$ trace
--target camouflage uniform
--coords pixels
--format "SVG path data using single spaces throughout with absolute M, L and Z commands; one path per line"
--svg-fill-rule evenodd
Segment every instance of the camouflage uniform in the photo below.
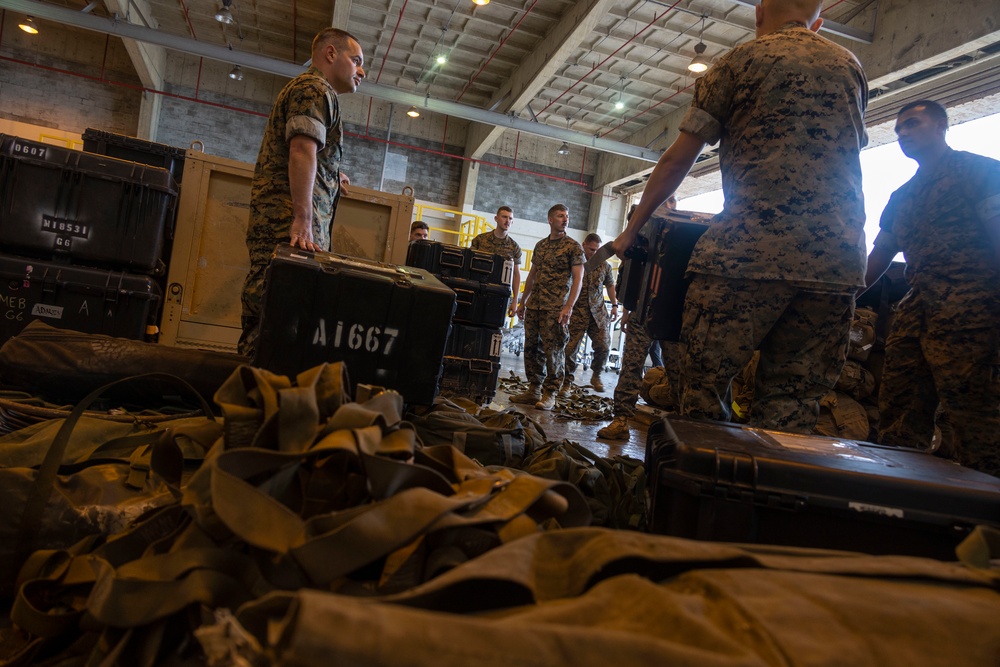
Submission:
M 983 223 L 995 216 L 1000 200 L 1000 161 L 950 149 L 929 174 L 921 167 L 914 177 L 893 194 L 881 218 L 876 246 L 906 253 L 906 280 L 912 289 L 898 305 L 888 338 L 879 398 L 879 442 L 896 446 L 929 447 L 933 433 L 935 412 L 940 403 L 954 441 L 943 444 L 961 464 L 1000 476 L 1000 274 L 993 245 Z
M 516 270 L 520 267 L 522 256 L 522 252 L 518 243 L 509 235 L 502 239 L 497 238 L 492 231 L 487 231 L 473 238 L 471 242 L 471 249 L 502 256 L 506 259 L 512 259 Z
M 864 213 L 859 152 L 867 141 L 863 119 L 868 86 L 859 62 L 850 52 L 798 24 L 791 23 L 728 52 L 697 82 L 694 100 L 679 128 L 710 145 L 721 140 L 720 160 L 726 204 L 696 245 L 687 269 L 694 275 L 686 297 L 681 336 L 681 413 L 717 420 L 731 419 L 730 383 L 759 347 L 761 352 L 751 424 L 793 431 L 811 432 L 818 412 L 818 402 L 835 383 L 845 358 L 855 290 L 863 285 L 865 266 Z
M 643 381 L 643 373 L 647 356 L 653 345 L 660 347 L 664 360 L 664 366 L 667 377 L 675 381 L 677 377 L 678 345 L 674 343 L 651 340 L 646 327 L 629 322 L 627 328 L 619 378 L 614 391 L 613 404 L 614 417 L 623 416 L 630 418 L 635 414 L 635 408 Z
M 269 118 L 258 156 L 251 188 L 251 209 L 246 241 L 250 257 L 250 269 L 245 282 L 242 297 L 242 334 L 239 344 L 239 353 L 252 357 L 255 349 L 264 285 L 265 271 L 276 245 L 291 240 L 290 231 L 293 218 L 289 179 L 289 148 L 292 137 L 301 134 L 314 139 L 318 143 L 317 170 L 312 197 L 313 216 L 312 227 L 313 240 L 321 250 L 329 251 L 332 223 L 340 193 L 340 173 L 343 131 L 338 96 L 318 68 L 312 68 L 291 80 L 280 92 Z
M 614 287 L 611 265 L 605 262 L 598 268 L 584 274 L 581 294 L 576 303 L 569 324 L 569 342 L 566 348 L 565 363 L 567 381 L 572 381 L 577 366 L 576 355 L 584 336 L 588 334 L 593 344 L 594 355 L 590 368 L 595 373 L 602 372 L 607 362 L 610 346 L 609 319 L 604 300 L 605 288 Z
M 527 379 L 530 385 L 537 387 L 543 384 L 543 393 L 556 394 L 563 383 L 565 347 L 569 337 L 567 329 L 558 323 L 559 312 L 565 304 L 572 284 L 572 267 L 584 264 L 583 250 L 579 243 L 567 235 L 554 240 L 545 235 L 535 246 L 532 257 L 532 263 L 535 273 L 532 289 L 525 307 L 524 329 L 525 333 L 524 362 Z

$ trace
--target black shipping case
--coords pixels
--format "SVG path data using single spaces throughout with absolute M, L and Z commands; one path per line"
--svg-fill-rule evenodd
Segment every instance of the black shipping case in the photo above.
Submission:
M 441 277 L 462 279 L 511 286 L 514 268 L 513 260 L 503 258 L 502 256 L 429 240 L 418 240 L 410 243 L 407 253 L 406 265 L 421 268 Z
M 500 363 L 481 359 L 473 359 L 445 356 L 443 360 L 443 371 L 440 383 L 441 394 L 445 396 L 453 396 L 466 398 L 480 404 L 487 403 L 493 399 L 497 390 L 500 368 Z
M 146 334 L 148 325 L 155 324 L 161 297 L 160 289 L 149 276 L 61 264 L 35 259 L 0 254 L 0 344 L 18 333 L 30 322 L 38 320 L 57 328 L 138 340 L 142 340 Z
M 427 271 L 330 253 L 298 251 L 284 244 L 278 248 L 268 268 L 255 365 L 275 373 L 292 376 L 325 362 L 345 361 L 352 387 L 362 383 L 395 389 L 410 403 L 429 404 L 436 394 L 444 350 L 455 305 L 455 294 Z
M 499 364 L 503 343 L 503 336 L 500 328 L 479 327 L 453 323 L 445 349 L 445 356 L 484 360 Z
M 172 220 L 177 198 L 177 189 L 174 179 L 167 170 L 90 153 L 45 144 L 0 134 L 0 248 L 21 254 L 144 273 L 164 270 L 161 259 L 167 221 Z
M 85 151 L 165 169 L 170 172 L 177 184 L 181 184 L 183 172 L 186 149 L 92 128 L 87 128 L 82 135 Z
M 456 293 L 457 303 L 454 319 L 455 322 L 484 327 L 497 328 L 502 327 L 505 319 L 512 289 L 508 285 L 485 283 L 466 279 L 442 277 L 441 281 Z
M 978 524 L 1000 525 L 1000 479 L 968 469 L 926 453 L 828 437 L 790 434 L 724 423 L 672 418 L 653 423 L 648 434 L 646 447 L 648 522 L 650 532 L 695 539 L 839 549 L 879 554 L 901 554 L 955 560 L 954 547 Z
M 636 308 L 652 340 L 679 341 L 684 301 L 688 284 L 685 274 L 694 246 L 708 226 L 709 214 L 684 211 L 671 211 L 665 216 L 654 215 L 646 224 L 649 228 L 649 245 L 643 269 L 641 288 Z

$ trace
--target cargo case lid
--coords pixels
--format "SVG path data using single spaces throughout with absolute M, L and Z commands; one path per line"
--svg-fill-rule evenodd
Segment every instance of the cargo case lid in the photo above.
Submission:
M 155 190 L 159 190 L 176 196 L 178 191 L 176 182 L 169 170 L 113 157 L 46 144 L 11 135 L 0 134 L 0 158 L 8 157 L 24 161 L 33 165 L 51 169 L 69 168 L 105 180 L 133 183 Z
M 677 482 L 691 492 L 717 496 L 732 492 L 750 492 L 756 503 L 777 504 L 792 509 L 816 507 L 945 525 L 961 522 L 1000 525 L 1000 479 L 955 464 L 923 452 L 844 439 L 786 433 L 717 422 L 673 418 L 661 420 L 651 427 L 646 460 L 650 460 L 649 446 L 657 440 L 656 465 L 658 479 Z

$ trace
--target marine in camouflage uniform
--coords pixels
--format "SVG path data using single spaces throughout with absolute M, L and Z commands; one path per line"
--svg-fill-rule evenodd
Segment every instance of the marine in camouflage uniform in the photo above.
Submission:
M 593 345 L 593 358 L 590 367 L 594 377 L 595 390 L 603 391 L 600 375 L 606 365 L 610 349 L 609 319 L 604 297 L 606 288 L 612 301 L 612 316 L 617 315 L 617 300 L 615 290 L 615 284 L 610 264 L 605 262 L 589 272 L 585 269 L 581 294 L 575 305 L 569 327 L 569 340 L 566 350 L 564 387 L 568 387 L 575 378 L 574 376 L 577 366 L 576 356 L 585 335 L 589 336 Z M 601 244 L 601 239 L 595 233 L 585 239 L 584 250 L 588 260 Z
M 897 307 L 888 338 L 879 395 L 879 442 L 889 445 L 930 448 L 938 407 L 950 426 L 941 430 L 949 436 L 940 450 L 962 464 L 995 475 L 1000 475 L 1000 161 L 969 153 L 956 151 L 946 145 L 947 113 L 937 104 L 921 100 L 903 107 L 896 127 L 904 153 L 921 163 L 914 177 L 893 193 L 880 221 L 880 232 L 875 241 L 867 282 L 873 284 L 900 250 L 906 254 L 905 276 L 911 289 Z
M 518 309 L 518 314 L 523 317 L 525 334 L 524 363 L 529 387 L 527 391 L 511 398 L 512 402 L 529 403 L 533 397 L 539 396 L 537 407 L 551 410 L 556 394 L 563 383 L 565 347 L 569 338 L 568 325 L 582 285 L 584 257 L 580 244 L 565 234 L 568 223 L 568 210 L 560 204 L 550 209 L 548 216 L 551 233 L 539 241 L 533 251 L 532 262 Z
M 513 213 L 511 207 L 503 206 L 497 212 L 495 219 L 497 226 L 495 230 L 491 230 L 478 235 L 472 239 L 470 247 L 474 250 L 498 255 L 513 261 L 513 272 L 511 278 L 511 298 L 508 316 L 513 317 L 520 290 L 520 268 L 522 257 L 522 252 L 518 243 L 510 236 L 508 231 L 513 222 Z M 497 236 L 500 232 L 503 236 Z
M 867 141 L 863 120 L 868 85 L 858 60 L 847 50 L 817 35 L 820 2 L 805 10 L 800 3 L 766 0 L 757 6 L 758 38 L 728 52 L 697 82 L 693 104 L 680 125 L 681 135 L 656 167 L 626 231 L 615 242 L 619 254 L 632 245 L 636 233 L 659 203 L 674 191 L 704 147 L 721 140 L 720 163 L 726 204 L 696 245 L 688 266 L 691 281 L 683 312 L 680 389 L 681 413 L 693 417 L 728 421 L 731 417 L 731 382 L 758 349 L 760 353 L 750 424 L 805 434 L 814 430 L 820 399 L 834 386 L 845 362 L 856 289 L 863 284 L 865 262 L 864 213 L 859 152 Z
M 289 243 L 308 249 L 330 251 L 332 224 L 340 194 L 343 127 L 337 92 L 353 92 L 357 80 L 364 77 L 363 56 L 356 40 L 342 31 L 326 28 L 313 42 L 313 66 L 284 86 L 272 108 L 259 151 L 251 187 L 251 208 L 246 240 L 250 258 L 250 267 L 242 294 L 242 331 L 238 352 L 252 358 L 255 352 L 264 288 L 265 272 L 275 247 L 280 243 Z M 302 135 L 314 141 L 316 147 L 315 178 L 312 190 L 311 245 L 303 238 L 293 237 L 294 214 L 290 180 L 290 148 L 294 137 Z

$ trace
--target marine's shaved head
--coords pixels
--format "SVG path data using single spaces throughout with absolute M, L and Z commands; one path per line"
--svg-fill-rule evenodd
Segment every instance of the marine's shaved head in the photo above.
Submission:
M 758 36 L 771 32 L 790 22 L 799 22 L 803 23 L 812 30 L 818 30 L 821 20 L 819 16 L 822 9 L 823 0 L 761 0 L 756 10 L 756 24 Z

